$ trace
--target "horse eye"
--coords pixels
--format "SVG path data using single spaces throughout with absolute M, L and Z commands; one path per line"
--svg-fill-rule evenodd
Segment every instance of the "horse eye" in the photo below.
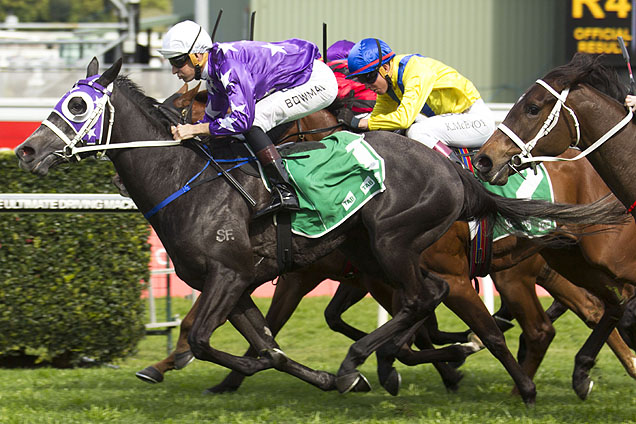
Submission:
M 70 100 L 68 104 L 68 108 L 71 113 L 76 116 L 81 115 L 86 112 L 87 109 L 87 105 L 84 99 L 80 97 L 75 97 Z
M 540 109 L 537 105 L 533 104 L 529 104 L 525 106 L 525 112 L 530 115 L 538 115 L 540 111 Z

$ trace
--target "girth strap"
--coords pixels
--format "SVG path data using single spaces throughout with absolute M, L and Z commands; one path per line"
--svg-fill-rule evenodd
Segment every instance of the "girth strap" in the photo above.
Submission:
M 291 270 L 293 264 L 292 247 L 291 216 L 291 212 L 286 210 L 282 210 L 276 213 L 275 217 L 277 232 L 277 261 L 279 272 L 279 276 Z

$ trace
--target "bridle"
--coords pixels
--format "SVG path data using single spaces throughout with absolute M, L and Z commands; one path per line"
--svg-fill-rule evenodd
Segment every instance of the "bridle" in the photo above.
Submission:
M 516 134 L 503 123 L 499 124 L 498 129 L 508 136 L 520 149 L 521 153 L 515 155 L 510 159 L 509 164 L 516 172 L 522 164 L 546 161 L 572 161 L 580 159 L 586 156 L 595 150 L 613 136 L 631 121 L 633 114 L 631 108 L 629 108 L 628 114 L 612 128 L 578 155 L 572 158 L 568 158 L 548 156 L 541 156 L 533 157 L 531 153 L 539 140 L 549 134 L 552 129 L 556 126 L 559 118 L 561 109 L 565 108 L 573 119 L 576 132 L 576 140 L 569 145 L 575 148 L 580 141 L 580 127 L 579 122 L 574 111 L 565 104 L 570 88 L 565 88 L 560 94 L 543 80 L 540 79 L 535 82 L 543 87 L 554 96 L 557 100 L 552 110 L 546 119 L 543 125 L 534 138 L 527 142 L 523 142 Z
M 85 79 L 79 80 L 70 91 L 66 93 L 57 104 L 52 112 L 58 115 L 75 134 L 71 138 L 58 126 L 47 118 L 42 123 L 61 139 L 65 145 L 63 149 L 52 153 L 68 161 L 72 159 L 78 161 L 82 159 L 81 154 L 88 152 L 98 152 L 97 156 L 103 156 L 107 150 L 128 148 L 172 146 L 179 145 L 181 141 L 171 140 L 158 140 L 138 141 L 110 144 L 115 113 L 115 109 L 110 99 L 113 87 L 113 82 L 105 88 L 97 82 L 100 75 L 96 75 Z M 86 110 L 77 115 L 69 110 L 69 103 L 78 97 L 86 103 Z M 107 108 L 109 113 L 107 126 L 104 115 Z

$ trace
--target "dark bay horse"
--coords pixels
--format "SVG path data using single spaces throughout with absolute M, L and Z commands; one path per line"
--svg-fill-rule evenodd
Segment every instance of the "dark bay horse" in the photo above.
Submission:
M 554 297 L 570 307 L 589 325 L 597 323 L 603 308 L 598 301 L 594 302 L 586 291 L 578 288 L 549 269 L 539 256 L 493 276 L 498 288 L 507 303 L 515 306 L 513 315 L 520 322 L 528 348 L 521 365 L 528 375 L 533 377 L 554 335 L 554 328 L 537 299 L 534 285 L 539 275 L 544 286 Z M 387 310 L 392 311 L 390 294 L 392 290 L 380 279 L 360 274 L 345 281 L 340 270 L 345 269 L 346 261 L 340 254 L 334 254 L 318 262 L 319 266 L 312 266 L 286 275 L 280 278 L 266 319 L 275 336 L 289 318 L 303 296 L 313 289 L 325 278 L 337 279 L 348 284 L 341 286 L 325 312 L 329 326 L 355 340 L 359 339 L 365 334 L 350 327 L 340 319 L 340 315 L 369 291 Z M 439 271 L 451 284 L 451 292 L 457 300 L 445 303 L 483 336 L 496 331 L 480 300 L 476 296 L 470 285 L 465 267 L 470 252 L 463 252 L 458 265 L 442 258 L 450 250 L 440 240 L 427 250 L 428 256 L 432 256 L 442 264 Z M 147 381 L 155 382 L 163 380 L 164 371 L 182 367 L 191 356 L 187 342 L 187 333 L 195 315 L 191 313 L 184 319 L 176 351 L 167 358 L 138 372 L 137 376 Z M 636 377 L 634 356 L 615 331 L 611 333 L 608 343 L 631 375 Z M 225 381 L 208 390 L 214 392 L 236 390 L 245 376 L 234 371 Z M 184 93 L 175 100 L 174 107 L 188 109 L 194 100 L 196 89 Z M 459 377 L 437 365 L 447 389 L 455 387 Z M 467 233 L 459 223 L 449 229 L 450 238 L 458 237 L 468 246 Z M 568 177 L 563 177 L 558 167 L 552 166 L 549 171 L 558 188 L 560 181 L 568 182 Z M 204 102 L 195 102 L 193 119 L 200 119 L 203 113 Z M 567 171 L 571 176 L 594 171 L 578 166 Z M 499 255 L 498 269 L 505 269 L 507 265 L 501 265 L 502 258 L 511 254 L 504 249 Z M 323 126 L 334 125 L 335 119 L 321 122 Z M 382 385 L 395 394 L 397 389 L 388 387 L 381 378 Z M 319 125 L 320 121 L 313 120 L 304 126 Z M 489 347 L 500 345 L 494 350 L 502 350 L 500 338 L 498 342 Z M 458 271 L 459 278 L 453 275 L 453 270 Z M 256 355 L 251 348 L 247 354 Z M 518 275 L 514 281 L 509 275 Z M 479 327 L 479 321 L 488 323 Z M 517 258 L 522 256 L 516 248 Z
M 536 281 L 549 291 L 553 297 L 569 307 L 591 327 L 598 322 L 603 311 L 603 305 L 585 290 L 579 288 L 548 268 L 540 256 L 535 255 L 525 260 L 529 249 L 537 250 L 530 244 L 510 239 L 495 243 L 495 256 L 493 264 L 493 278 L 501 295 L 522 327 L 527 350 L 521 362 L 522 367 L 529 376 L 534 376 L 555 333 L 551 322 L 538 301 L 534 287 Z M 451 295 L 443 302 L 458 314 L 478 335 L 486 340 L 495 339 L 490 346 L 501 346 L 501 341 L 493 329 L 493 324 L 471 286 L 468 274 L 469 242 L 469 232 L 466 224 L 458 222 L 438 241 L 425 251 L 423 258 L 426 267 L 435 271 L 449 283 Z M 291 315 L 303 296 L 325 278 L 347 281 L 336 273 L 345 267 L 344 258 L 325 261 L 323 266 L 286 275 L 280 279 L 267 318 L 270 327 L 275 335 Z M 347 286 L 341 286 L 325 314 L 332 329 L 336 324 L 340 332 L 356 340 L 365 334 L 345 326 L 339 318 L 346 308 L 366 294 L 370 287 L 375 287 L 374 296 L 387 310 L 391 311 L 390 299 L 381 279 L 368 278 L 356 282 L 363 290 L 349 290 L 342 303 L 336 301 L 337 294 L 346 291 Z M 570 191 L 572 179 L 593 187 L 604 185 L 587 161 L 573 163 L 547 164 L 557 198 Z M 608 343 L 630 375 L 636 379 L 636 358 L 614 330 L 609 336 Z M 145 369 L 141 373 L 156 381 L 163 378 L 163 372 L 175 368 L 174 355 Z M 234 371 L 220 384 L 208 390 L 215 392 L 236 390 L 244 377 Z M 184 321 L 177 352 L 182 354 L 189 349 L 184 334 L 194 316 L 189 314 Z M 635 225 L 631 223 L 618 229 L 628 237 L 633 234 Z M 610 246 L 618 240 L 615 236 L 598 241 Z M 588 197 L 569 196 L 568 201 L 591 201 Z M 442 374 L 445 384 L 457 377 L 446 377 Z M 577 193 L 588 193 L 584 185 Z M 576 266 L 588 267 L 584 262 Z M 360 280 L 364 276 L 360 274 L 355 279 Z M 335 263 L 336 269 L 330 269 Z M 510 268 L 511 264 L 520 263 Z
M 420 267 L 420 254 L 446 232 L 456 220 L 488 216 L 496 220 L 504 218 L 523 229 L 522 221 L 530 218 L 551 219 L 567 224 L 620 223 L 620 211 L 615 205 L 604 202 L 581 206 L 551 204 L 543 202 L 505 199 L 487 192 L 472 176 L 429 149 L 396 134 L 377 132 L 364 137 L 385 161 L 385 191 L 360 208 L 351 219 L 319 239 L 293 238 L 293 261 L 297 267 L 309 265 L 339 247 L 359 267 L 385 275 L 396 286 L 401 305 L 390 321 L 352 345 L 336 376 L 326 372 L 312 370 L 286 357 L 274 340 L 264 318 L 249 296 L 255 287 L 274 278 L 280 273 L 276 259 L 276 236 L 271 217 L 252 221 L 253 211 L 242 196 L 224 180 L 216 179 L 179 198 L 148 219 L 174 263 L 177 275 L 192 287 L 201 291 L 199 306 L 188 340 L 195 357 L 222 365 L 247 375 L 271 368 L 286 372 L 325 390 L 368 390 L 368 384 L 356 368 L 379 347 L 390 343 L 398 347 L 411 337 L 411 332 L 427 318 L 448 293 L 448 284 L 439 276 Z M 88 66 L 86 80 L 79 82 L 97 98 L 108 97 L 102 119 L 112 123 L 109 136 L 113 147 L 132 146 L 136 148 L 108 149 L 107 154 L 139 209 L 147 212 L 174 193 L 206 164 L 204 160 L 188 146 L 164 148 L 120 144 L 141 140 L 150 145 L 146 140 L 171 140 L 166 120 L 158 114 L 155 100 L 146 96 L 126 77 L 118 77 L 121 59 L 99 76 L 96 58 Z M 73 146 L 79 141 L 72 126 L 58 114 L 54 113 L 16 150 L 22 169 L 44 176 L 51 166 L 86 155 Z M 238 357 L 216 349 L 210 345 L 211 334 L 228 319 L 260 354 L 258 358 Z M 533 405 L 536 395 L 535 386 L 518 366 L 509 370 L 525 403 Z M 263 205 L 270 195 L 258 179 L 246 174 L 235 173 L 234 178 Z M 73 119 L 88 118 L 90 106 L 85 97 L 69 92 L 64 104 Z M 217 159 L 233 159 L 235 155 L 224 142 L 216 141 L 210 146 Z M 232 231 L 234 238 L 227 243 L 216 241 L 218 229 Z M 201 176 L 215 175 L 217 171 L 205 169 Z

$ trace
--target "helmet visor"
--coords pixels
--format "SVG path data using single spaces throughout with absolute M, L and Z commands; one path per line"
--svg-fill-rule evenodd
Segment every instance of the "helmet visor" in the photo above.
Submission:
M 358 82 L 366 85 L 370 85 L 374 83 L 377 79 L 378 75 L 378 71 L 377 70 L 373 70 L 373 71 L 367 73 L 361 74 L 356 75 L 351 77 L 351 79 Z

